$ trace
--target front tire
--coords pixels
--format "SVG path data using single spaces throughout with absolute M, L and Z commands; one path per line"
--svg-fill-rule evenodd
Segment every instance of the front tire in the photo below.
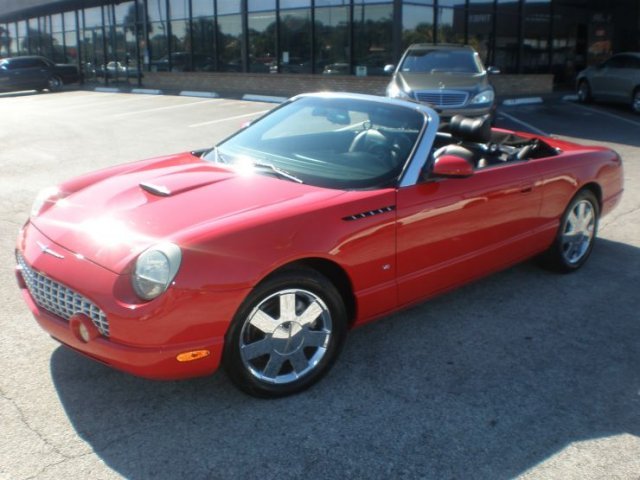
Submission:
M 563 214 L 561 222 L 555 241 L 543 257 L 543 265 L 550 269 L 564 273 L 569 273 L 577 270 L 585 264 L 591 253 L 596 238 L 600 211 L 598 200 L 590 190 L 581 190 L 572 200 Z
M 276 274 L 256 287 L 239 309 L 226 336 L 223 364 L 230 379 L 245 392 L 258 397 L 281 397 L 299 392 L 309 387 L 327 373 L 337 357 L 346 334 L 347 318 L 344 302 L 335 287 L 327 278 L 312 270 L 302 269 L 291 269 Z

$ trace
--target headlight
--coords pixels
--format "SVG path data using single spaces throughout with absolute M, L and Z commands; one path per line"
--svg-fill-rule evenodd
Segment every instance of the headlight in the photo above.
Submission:
M 410 95 L 399 87 L 395 81 L 392 81 L 387 88 L 386 92 L 387 96 L 393 98 L 406 99 L 410 99 L 411 97 Z
M 472 100 L 471 99 L 471 104 L 477 105 L 478 104 L 492 103 L 495 97 L 494 89 L 489 89 L 481 92 L 474 96 Z
M 35 217 L 41 213 L 47 203 L 54 203 L 63 197 L 62 193 L 56 186 L 51 186 L 43 189 L 38 193 L 32 205 L 30 213 L 31 217 Z
M 170 243 L 162 243 L 154 246 L 148 249 L 141 254 L 136 261 L 135 268 L 132 277 L 132 284 L 135 291 L 138 296 L 145 300 L 152 300 L 165 292 L 177 274 L 181 261 L 181 250 L 177 245 Z

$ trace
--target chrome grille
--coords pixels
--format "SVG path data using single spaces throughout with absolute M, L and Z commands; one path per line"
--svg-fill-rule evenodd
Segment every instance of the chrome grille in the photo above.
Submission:
M 450 108 L 461 107 L 465 105 L 468 99 L 468 93 L 463 91 L 441 90 L 430 90 L 426 91 L 416 91 L 415 96 L 418 101 L 430 104 L 435 107 L 443 107 Z
M 89 317 L 102 335 L 109 336 L 109 324 L 105 313 L 88 299 L 64 285 L 51 279 L 30 267 L 19 252 L 16 256 L 23 277 L 30 293 L 36 303 L 44 309 L 68 321 L 75 314 L 82 313 Z

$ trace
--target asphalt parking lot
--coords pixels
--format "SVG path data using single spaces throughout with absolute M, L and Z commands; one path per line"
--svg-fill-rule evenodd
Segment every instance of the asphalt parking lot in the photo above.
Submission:
M 610 146 L 624 157 L 626 180 L 623 204 L 601 223 L 600 239 L 588 264 L 577 274 L 556 276 L 528 262 L 352 332 L 337 365 L 322 382 L 301 395 L 274 401 L 256 400 L 237 391 L 222 373 L 209 378 L 177 382 L 154 382 L 119 373 L 62 348 L 38 327 L 21 298 L 14 276 L 14 241 L 38 190 L 79 174 L 118 163 L 209 146 L 275 105 L 223 99 L 68 91 L 57 94 L 0 95 L 0 368 L 0 479 L 148 479 L 394 478 L 467 479 L 545 478 L 552 479 L 640 478 L 640 117 L 610 105 L 579 105 L 559 99 L 541 104 L 500 108 L 497 126 L 545 132 L 584 143 Z

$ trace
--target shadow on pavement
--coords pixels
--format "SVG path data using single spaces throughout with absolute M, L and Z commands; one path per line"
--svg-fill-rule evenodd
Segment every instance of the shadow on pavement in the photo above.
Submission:
M 60 347 L 51 357 L 51 372 L 59 397 L 76 432 L 112 470 L 127 478 L 297 478 L 511 478 L 560 452 L 571 443 L 626 433 L 640 435 L 638 396 L 640 385 L 640 301 L 637 288 L 640 277 L 640 248 L 600 239 L 588 264 L 575 275 L 556 275 L 526 263 L 353 332 L 334 370 L 314 388 L 294 397 L 271 401 L 253 399 L 237 391 L 222 373 L 208 379 L 164 383 L 144 380 L 121 374 Z
M 566 136 L 576 138 L 581 143 L 595 142 L 602 143 L 615 143 L 640 147 L 640 115 L 634 115 L 626 106 L 611 104 L 594 104 L 584 105 L 573 102 L 562 102 L 558 101 L 537 105 L 514 107 L 501 107 L 497 115 L 496 126 L 516 130 L 528 130 L 525 126 L 512 120 L 509 116 L 514 117 L 552 135 Z M 501 118 L 500 113 L 508 114 Z

